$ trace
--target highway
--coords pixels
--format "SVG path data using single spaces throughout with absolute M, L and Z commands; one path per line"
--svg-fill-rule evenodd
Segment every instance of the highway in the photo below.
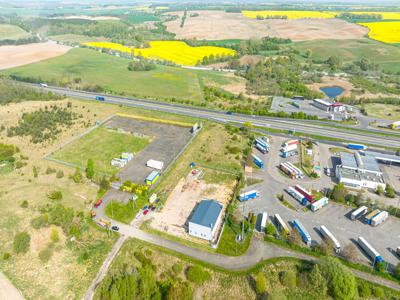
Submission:
M 354 131 L 347 129 L 343 125 L 342 128 L 325 126 L 333 124 L 328 122 L 312 123 L 305 120 L 275 118 L 250 115 L 236 114 L 236 113 L 229 115 L 223 112 L 200 108 L 180 105 L 169 103 L 152 101 L 140 99 L 111 95 L 102 95 L 106 98 L 104 102 L 153 110 L 201 118 L 224 123 L 241 123 L 250 122 L 255 126 L 264 127 L 268 132 L 268 129 L 291 130 L 301 133 L 316 135 L 323 137 L 340 139 L 357 143 L 363 143 L 373 145 L 379 147 L 400 148 L 400 137 L 374 134 L 372 130 L 371 133 Z M 22 84 L 59 94 L 65 95 L 69 97 L 87 100 L 94 100 L 99 93 L 80 91 L 56 87 L 42 87 L 38 84 L 34 84 L 22 83 Z

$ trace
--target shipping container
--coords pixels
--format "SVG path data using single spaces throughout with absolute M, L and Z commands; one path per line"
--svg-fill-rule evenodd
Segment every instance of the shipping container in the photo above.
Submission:
M 157 170 L 162 170 L 164 165 L 165 164 L 161 161 L 159 161 L 151 159 L 146 162 L 146 166 Z
M 311 193 L 311 192 L 298 185 L 297 186 L 296 184 L 295 189 L 303 195 L 307 200 L 308 201 L 311 203 L 315 202 L 314 201 L 314 197 Z
M 372 218 L 371 223 L 372 226 L 377 226 L 382 223 L 387 219 L 389 215 L 387 211 L 381 211 L 379 214 Z
M 283 143 L 282 146 L 283 148 L 287 147 L 291 145 L 297 145 L 299 144 L 299 140 L 290 140 L 290 141 Z
M 375 209 L 375 210 L 366 215 L 364 219 L 367 224 L 371 224 L 373 218 L 376 216 L 380 213 L 380 210 L 379 209 Z
M 377 263 L 383 262 L 383 260 L 380 254 L 362 237 L 359 237 L 358 239 L 358 243 L 359 245 L 369 257 L 373 260 L 374 264 Z
M 262 169 L 264 166 L 264 164 L 262 160 L 257 156 L 253 154 L 252 153 L 253 161 L 256 165 L 257 166 Z
M 336 253 L 339 253 L 341 249 L 340 243 L 338 241 L 328 229 L 323 225 L 320 228 L 320 232 L 323 237 L 328 243 L 330 245 L 333 247 L 334 247 Z
M 311 245 L 311 237 L 310 235 L 301 222 L 297 219 L 296 219 L 294 220 L 293 221 L 293 226 L 300 234 L 304 242 L 309 246 Z
M 300 193 L 292 187 L 288 187 L 287 191 L 289 195 L 290 195 L 295 199 L 300 202 L 303 206 L 307 205 L 307 199 Z
M 287 225 L 280 216 L 279 214 L 275 214 L 274 217 L 274 219 L 276 223 L 279 233 L 280 231 L 283 234 L 289 234 L 290 232 L 289 227 Z
M 320 199 L 311 204 L 311 210 L 314 212 L 318 210 L 327 205 L 328 205 L 329 201 L 327 197 L 324 197 Z
M 263 213 L 262 214 L 260 227 L 260 231 L 262 232 L 265 232 L 267 226 L 268 220 L 268 214 L 265 212 Z
M 160 174 L 156 171 L 152 171 L 147 177 L 145 180 L 145 183 L 150 186 L 154 184 L 159 178 Z
M 259 192 L 256 190 L 250 190 L 252 191 L 245 192 L 240 194 L 239 196 L 239 200 L 242 202 L 249 201 L 247 200 L 253 199 L 259 196 Z
M 349 143 L 348 145 L 347 143 L 347 147 L 348 149 L 357 150 L 366 150 L 367 148 L 367 146 L 361 144 L 357 144 Z
M 350 218 L 351 220 L 355 220 L 359 218 L 367 213 L 368 209 L 366 206 L 362 206 L 358 208 L 352 212 Z

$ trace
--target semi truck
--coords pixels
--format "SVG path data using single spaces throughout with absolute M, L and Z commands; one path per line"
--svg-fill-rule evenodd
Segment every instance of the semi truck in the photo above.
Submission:
M 312 241 L 310 234 L 308 232 L 302 224 L 298 219 L 294 219 L 293 222 L 293 226 L 300 234 L 303 240 L 307 245 L 308 246 L 310 246 Z
M 256 190 L 250 190 L 252 191 L 245 192 L 240 194 L 239 196 L 239 200 L 242 202 L 244 202 L 255 198 L 259 196 L 259 192 Z
M 164 165 L 164 163 L 163 162 L 151 159 L 146 162 L 146 166 L 157 170 L 162 170 L 162 169 Z
M 260 232 L 265 232 L 267 226 L 268 220 L 268 214 L 265 212 L 263 212 L 261 218 L 260 228 Z
M 256 149 L 258 149 L 261 153 L 266 154 L 268 153 L 269 149 L 270 148 L 267 148 L 258 143 L 255 144 Z
M 289 167 L 286 163 L 281 163 L 280 165 L 280 169 L 287 175 L 292 179 L 295 179 L 297 176 L 296 172 Z
M 105 97 L 103 96 L 97 96 L 94 98 L 98 101 L 105 101 Z
M 290 168 L 295 171 L 296 175 L 297 178 L 300 179 L 304 178 L 304 175 L 302 171 L 290 162 L 286 162 L 286 165 Z
M 314 212 L 318 210 L 327 205 L 328 205 L 329 201 L 327 197 L 324 197 L 320 199 L 311 204 L 311 210 Z
M 341 249 L 340 243 L 338 241 L 335 237 L 326 227 L 327 226 L 322 225 L 320 228 L 320 232 L 322 236 L 327 242 L 327 243 L 333 247 L 336 253 L 339 253 Z
M 371 221 L 371 225 L 375 227 L 382 223 L 387 219 L 389 215 L 387 211 L 381 211 L 381 212 L 374 217 L 373 217 Z
M 261 139 L 257 138 L 258 139 L 255 139 L 254 143 L 257 149 L 264 154 L 266 154 L 269 150 L 270 147 L 269 144 Z
M 298 185 L 296 185 L 295 188 L 298 192 L 302 194 L 307 200 L 308 201 L 311 203 L 315 202 L 314 201 L 314 197 L 311 193 L 311 192 Z
M 356 220 L 367 213 L 368 209 L 366 206 L 362 206 L 358 208 L 351 213 L 350 218 L 350 219 L 354 221 Z
M 347 143 L 347 148 L 353 150 L 366 150 L 368 147 L 364 145 L 360 144 L 349 143 L 348 145 Z
M 376 216 L 381 212 L 379 209 L 375 209 L 375 210 L 366 215 L 364 219 L 367 224 L 371 225 L 372 219 Z
M 358 239 L 358 243 L 359 245 L 366 254 L 373 260 L 374 264 L 377 263 L 383 262 L 383 260 L 380 254 L 362 237 L 359 237 Z
M 298 150 L 296 149 L 297 150 L 288 151 L 284 151 L 282 152 L 282 156 L 283 158 L 287 158 L 298 154 Z
M 299 144 L 299 140 L 291 140 L 282 144 L 282 148 L 285 148 L 292 145 L 297 145 Z
M 296 144 L 290 144 L 290 145 L 283 147 L 282 147 L 281 151 L 284 152 L 290 152 L 298 149 L 298 145 Z
M 290 186 L 287 190 L 288 194 L 292 196 L 295 199 L 300 202 L 303 206 L 307 205 L 307 199 L 300 193 L 294 188 Z
M 261 169 L 264 167 L 264 164 L 262 160 L 257 156 L 253 154 L 252 153 L 253 161 L 256 165 L 257 166 Z
M 278 230 L 283 234 L 289 234 L 290 232 L 289 227 L 287 225 L 280 216 L 279 214 L 275 214 L 274 217 L 274 219 L 276 223 Z

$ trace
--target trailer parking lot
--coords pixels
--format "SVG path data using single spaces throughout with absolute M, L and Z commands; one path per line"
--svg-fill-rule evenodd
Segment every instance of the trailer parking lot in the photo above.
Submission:
M 282 141 L 275 139 L 271 146 L 271 153 L 264 155 L 257 155 L 264 160 L 265 168 L 261 175 L 264 180 L 262 183 L 250 187 L 260 192 L 259 197 L 240 204 L 244 209 L 244 216 L 250 212 L 257 213 L 267 212 L 270 217 L 278 213 L 286 223 L 299 219 L 308 231 L 315 242 L 321 242 L 321 237 L 319 233 L 319 229 L 321 225 L 325 225 L 339 241 L 343 249 L 348 244 L 353 243 L 358 247 L 356 242 L 359 236 L 364 237 L 382 256 L 384 260 L 393 265 L 399 264 L 399 258 L 395 253 L 396 248 L 400 245 L 400 221 L 396 218 L 390 217 L 383 223 L 376 227 L 371 226 L 363 223 L 359 220 L 355 221 L 350 221 L 350 215 L 353 209 L 349 207 L 332 202 L 314 213 L 300 205 L 300 204 L 283 190 L 298 183 L 308 189 L 319 189 L 333 185 L 332 179 L 324 175 L 323 180 L 294 180 L 286 177 L 277 170 L 276 166 L 280 160 L 277 150 Z M 286 200 L 296 208 L 296 210 L 291 209 L 283 205 L 277 198 L 276 194 L 284 194 Z M 359 253 L 359 260 L 366 262 L 370 262 L 369 258 L 361 251 Z M 323 158 L 322 166 L 328 163 L 327 158 Z M 323 147 L 330 147 L 323 144 Z M 322 157 L 326 156 L 325 152 Z

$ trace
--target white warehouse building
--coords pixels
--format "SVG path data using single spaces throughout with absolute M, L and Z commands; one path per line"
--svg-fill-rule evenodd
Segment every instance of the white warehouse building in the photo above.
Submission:
M 211 241 L 214 239 L 217 229 L 220 224 L 222 219 L 223 205 L 217 201 L 213 200 L 202 200 L 197 206 L 192 216 L 189 221 L 189 234 L 196 237 Z
M 368 154 L 361 156 L 358 152 L 354 154 L 350 153 L 340 153 L 341 165 L 336 166 L 336 176 L 339 182 L 351 188 L 361 189 L 362 188 L 368 188 L 376 190 L 380 185 L 382 188 L 386 188 L 386 185 L 384 181 L 383 174 L 378 164 L 377 159 L 374 155 Z

